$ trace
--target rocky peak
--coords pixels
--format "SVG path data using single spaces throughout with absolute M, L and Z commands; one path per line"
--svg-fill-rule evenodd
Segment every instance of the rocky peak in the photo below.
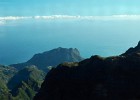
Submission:
M 76 48 L 66 48 L 58 47 L 58 48 L 50 50 L 51 51 L 47 51 L 43 53 L 39 53 L 42 54 L 54 53 L 58 53 L 56 54 L 61 53 L 74 53 L 80 56 L 80 53 L 78 49 Z
M 140 49 L 140 42 L 139 40 L 137 47 L 138 48 Z
M 69 50 L 77 55 L 81 56 L 80 55 L 80 53 L 78 49 L 76 48 L 72 49 L 74 48 L 70 48 Z
M 121 55 L 124 56 L 130 55 L 136 53 L 140 53 L 140 41 L 139 41 L 137 46 L 133 48 L 134 47 L 129 48 L 126 52 Z

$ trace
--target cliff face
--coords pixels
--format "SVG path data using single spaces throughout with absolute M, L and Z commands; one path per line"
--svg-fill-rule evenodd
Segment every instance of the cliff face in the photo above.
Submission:
M 137 49 L 132 52 L 118 56 L 105 58 L 98 56 L 93 56 L 90 58 L 78 63 L 68 63 L 60 64 L 57 68 L 53 69 L 48 73 L 44 82 L 39 92 L 35 97 L 34 100 L 140 100 L 140 55 L 139 48 L 140 44 L 138 44 Z
M 24 63 L 9 65 L 15 67 L 20 70 L 27 66 L 34 65 L 38 67 L 38 69 L 39 69 L 43 70 L 48 71 L 47 67 L 50 66 L 56 66 L 61 63 L 66 62 L 78 62 L 84 59 L 81 57 L 79 52 L 78 49 L 74 48 L 76 49 L 71 48 L 67 49 L 68 48 L 62 48 L 60 47 L 52 50 L 37 54 L 34 55 L 31 59 Z

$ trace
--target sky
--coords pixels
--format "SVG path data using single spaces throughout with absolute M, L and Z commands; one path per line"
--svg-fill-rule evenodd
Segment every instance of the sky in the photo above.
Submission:
M 71 48 L 76 48 L 80 50 L 81 54 L 84 58 L 88 58 L 92 55 L 100 55 L 106 57 L 106 56 L 119 55 L 124 52 L 130 47 L 135 47 L 140 39 L 140 27 L 139 29 L 140 23 L 140 0 L 81 0 L 0 0 L 0 64 L 4 64 L 6 65 L 16 63 L 24 62 L 30 59 L 34 54 L 39 53 L 53 49 L 58 47 Z
M 129 14 L 133 15 L 140 14 L 140 1 L 138 0 L 0 0 L 0 16 L 25 16 L 50 15 L 119 15 L 124 15 Z

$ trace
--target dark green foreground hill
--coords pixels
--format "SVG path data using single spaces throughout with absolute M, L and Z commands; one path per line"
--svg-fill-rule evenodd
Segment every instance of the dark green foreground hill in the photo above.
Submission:
M 13 75 L 15 76 L 11 78 L 7 85 L 8 87 L 11 91 L 10 93 L 11 93 L 14 98 L 15 99 L 20 100 L 18 99 L 23 100 L 31 100 L 38 91 L 40 88 L 46 74 L 42 71 L 37 69 L 37 67 L 35 66 L 29 66 L 31 67 L 27 67 L 21 70 L 15 75 Z
M 61 64 L 56 68 L 52 70 L 48 73 L 44 82 L 43 83 L 39 92 L 35 97 L 34 100 L 140 100 L 140 41 L 139 44 L 134 48 L 129 49 L 127 52 L 119 56 L 109 57 L 104 58 L 99 56 L 93 56 L 78 63 L 67 63 Z
M 10 95 L 9 90 L 7 86 L 8 85 L 6 85 L 11 78 L 12 77 L 17 73 L 17 70 L 15 68 L 7 66 L 0 65 L 0 100 L 9 100 L 11 97 L 11 93 Z
M 1 73 L 0 78 L 0 100 L 32 100 L 33 98 L 40 88 L 46 74 L 42 71 L 37 69 L 38 68 L 34 66 L 30 66 L 23 69 L 19 71 L 18 72 L 15 68 L 11 67 L 4 66 L 0 66 L 0 75 Z

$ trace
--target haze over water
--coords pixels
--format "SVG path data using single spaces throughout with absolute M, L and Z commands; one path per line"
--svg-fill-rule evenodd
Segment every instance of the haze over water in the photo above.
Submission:
M 52 0 L 0 0 L 0 64 L 4 64 L 8 65 L 9 64 L 18 63 L 26 61 L 32 57 L 35 53 L 39 53 L 59 47 L 70 48 L 78 48 L 80 51 L 82 56 L 86 58 L 92 55 L 110 56 L 114 55 L 118 55 L 126 51 L 129 47 L 137 45 L 137 44 L 140 39 L 140 27 L 139 29 L 140 23 L 140 0 L 116 0 L 118 1 L 110 0 Z
M 36 53 L 38 53 L 53 49 L 58 47 L 71 48 L 78 48 L 80 51 L 82 56 L 86 58 L 91 56 L 92 55 L 110 56 L 114 55 L 118 55 L 126 51 L 129 47 L 137 45 L 137 43 L 139 40 L 140 34 L 140 30 L 139 25 L 140 27 L 140 21 L 130 20 L 132 21 L 124 20 L 106 20 L 88 20 L 82 19 L 84 20 L 72 19 L 59 19 L 53 20 L 37 19 L 22 19 L 24 20 L 20 20 L 8 21 L 0 26 L 0 63 L 3 64 L 9 64 L 23 62 L 29 59 Z

